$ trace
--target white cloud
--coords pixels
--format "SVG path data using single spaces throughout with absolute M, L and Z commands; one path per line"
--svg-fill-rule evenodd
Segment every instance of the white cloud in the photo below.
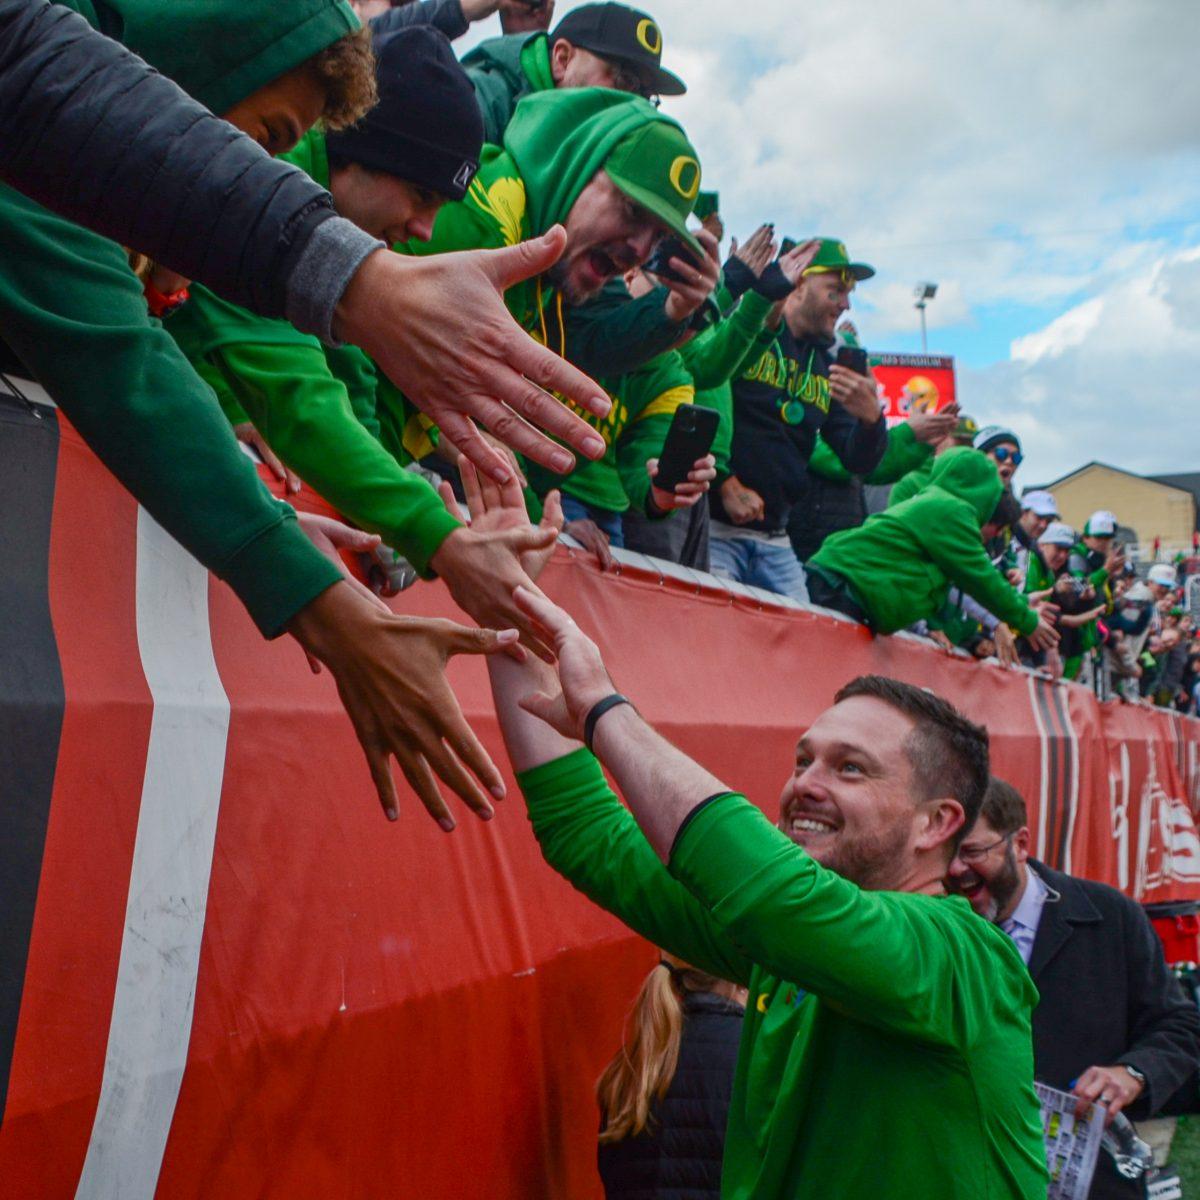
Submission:
M 1019 482 L 1046 482 L 1094 458 L 1146 474 L 1200 469 L 1200 249 L 1166 255 L 1150 269 L 1118 282 L 1014 345 L 1012 359 L 982 370 L 959 369 L 959 396 L 964 408 L 981 421 L 1009 423 L 1022 437 L 1026 456 Z

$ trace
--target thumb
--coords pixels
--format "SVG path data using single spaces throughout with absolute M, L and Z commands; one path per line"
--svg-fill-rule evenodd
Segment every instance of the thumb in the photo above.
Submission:
M 362 530 L 347 527 L 336 536 L 331 538 L 337 548 L 362 552 L 367 552 L 375 549 L 381 544 L 382 538 L 377 534 L 372 534 Z
M 549 724 L 554 724 L 553 718 L 559 698 L 539 692 L 534 692 L 518 699 L 518 706 L 525 711 Z
M 544 548 L 556 540 L 558 531 L 553 526 L 531 526 L 512 531 L 506 535 L 506 539 L 513 550 L 517 553 Z
M 544 273 L 560 258 L 566 246 L 566 230 L 560 225 L 555 225 L 543 235 L 508 247 L 482 252 L 485 256 L 483 263 L 485 272 L 501 290 L 526 279 Z
M 490 654 L 507 649 L 518 641 L 519 634 L 516 629 L 495 630 L 487 628 L 473 628 L 449 623 L 452 627 L 444 632 L 443 639 L 444 649 L 447 655 L 462 654 Z

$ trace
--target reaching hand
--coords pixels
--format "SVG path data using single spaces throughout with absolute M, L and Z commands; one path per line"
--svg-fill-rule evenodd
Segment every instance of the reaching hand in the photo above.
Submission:
M 1012 632 L 1006 624 L 1000 623 L 993 632 L 993 638 L 997 656 L 1001 665 L 1006 668 L 1011 668 L 1020 664 L 1016 646 L 1016 640 Z
M 830 393 L 833 399 L 842 405 L 855 418 L 867 425 L 875 424 L 882 416 L 882 408 L 879 397 L 877 382 L 873 376 L 863 376 L 849 368 L 834 364 L 830 369 Z
M 565 737 L 582 741 L 586 717 L 592 706 L 615 690 L 596 645 L 579 628 L 570 615 L 543 595 L 519 589 L 515 596 L 516 602 L 536 624 L 542 637 L 553 645 L 556 655 L 560 690 L 555 694 L 537 692 L 521 698 L 521 707 L 544 721 Z
M 1110 578 L 1116 578 L 1124 568 L 1126 562 L 1124 547 L 1114 544 L 1108 553 L 1105 563 L 1105 569 Z
M 295 494 L 301 490 L 302 483 L 299 477 L 276 456 L 258 430 L 251 422 L 243 422 L 233 426 L 233 432 L 238 440 L 254 448 L 264 463 L 276 477 L 285 483 L 285 488 L 288 493 Z
M 445 663 L 454 653 L 490 654 L 516 643 L 517 630 L 470 629 L 447 620 L 398 616 L 340 582 L 322 593 L 295 616 L 287 627 L 307 651 L 328 666 L 365 754 L 381 804 L 390 820 L 398 818 L 398 796 L 389 761 L 393 756 L 430 814 L 446 832 L 456 826 L 436 784 L 439 777 L 484 820 L 494 815 L 487 793 L 500 800 L 505 792 L 501 776 L 465 719 L 445 678 Z
M 720 275 L 719 244 L 712 234 L 702 229 L 695 236 L 705 249 L 705 259 L 698 264 L 675 257 L 669 260 L 669 264 L 682 280 L 663 279 L 670 291 L 664 306 L 668 317 L 677 324 L 686 321 L 701 307 L 717 286 Z
M 959 421 L 959 409 L 957 404 L 953 404 L 936 413 L 931 413 L 919 410 L 910 411 L 907 421 L 916 441 L 933 446 L 953 433 Z
M 591 519 L 577 519 L 566 522 L 563 531 L 579 542 L 586 549 L 595 554 L 602 570 L 606 572 L 615 566 L 615 560 L 611 552 L 609 536 Z
M 695 461 L 686 479 L 678 484 L 673 491 L 669 492 L 652 485 L 651 490 L 651 502 L 662 513 L 692 507 L 699 502 L 710 487 L 711 482 L 716 476 L 715 457 L 710 454 Z M 659 459 L 653 458 L 647 461 L 646 470 L 652 480 L 658 476 Z
M 476 420 L 507 445 L 552 470 L 565 474 L 575 466 L 571 453 L 534 428 L 539 426 L 591 458 L 602 458 L 606 444 L 593 428 L 550 392 L 558 392 L 597 416 L 607 416 L 612 401 L 591 379 L 520 330 L 503 304 L 503 293 L 510 285 L 548 270 L 564 251 L 567 234 L 557 225 L 542 237 L 501 249 L 412 257 L 381 250 L 367 257 L 337 305 L 337 334 L 363 348 L 412 402 L 436 422 L 442 435 L 496 482 L 503 482 L 512 471 L 482 439 Z
M 765 515 L 765 503 L 759 493 L 743 484 L 736 476 L 730 476 L 722 482 L 719 489 L 722 503 L 731 522 L 735 525 L 744 525 L 751 522 L 763 520 Z
M 544 0 L 542 4 L 527 3 L 522 0 L 500 0 L 499 6 L 502 31 L 505 35 L 532 32 L 540 32 L 548 30 L 554 14 L 555 0 Z M 493 2 L 492 9 L 497 6 Z
M 1057 645 L 1060 639 L 1059 634 L 1044 612 L 1039 612 L 1037 626 L 1033 632 L 1027 635 L 1027 639 L 1032 647 L 1036 650 L 1047 650 Z
M 775 257 L 777 247 L 774 238 L 774 225 L 763 223 L 742 246 L 734 239 L 731 244 L 730 257 L 738 259 L 757 277 Z
M 794 285 L 799 283 L 804 271 L 810 266 L 820 246 L 820 239 L 812 239 L 796 246 L 779 258 L 778 262 L 781 269 L 790 282 Z

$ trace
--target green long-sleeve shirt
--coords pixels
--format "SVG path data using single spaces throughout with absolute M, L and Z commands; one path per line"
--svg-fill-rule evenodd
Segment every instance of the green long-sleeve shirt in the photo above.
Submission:
M 1038 996 L 1013 942 L 958 898 L 866 891 L 820 866 L 739 795 L 727 795 L 705 805 L 684 824 L 665 867 L 606 783 L 595 759 L 582 749 L 519 776 L 535 833 L 547 861 L 585 894 L 659 946 L 713 974 L 745 984 L 750 991 L 731 1102 L 722 1181 L 724 1200 L 951 1200 L 1032 1200 L 1045 1197 L 1047 1182 L 1038 1106 L 1033 1090 L 1031 1012 Z
M 918 442 L 909 423 L 903 422 L 889 428 L 885 454 L 874 470 L 862 479 L 866 484 L 881 485 L 896 483 L 932 460 L 933 452 L 929 445 Z M 827 442 L 819 434 L 809 465 L 810 472 L 835 482 L 848 482 L 853 478 Z

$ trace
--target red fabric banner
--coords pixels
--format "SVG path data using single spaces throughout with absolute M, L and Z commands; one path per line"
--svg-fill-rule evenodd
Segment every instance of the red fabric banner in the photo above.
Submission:
M 191 608 L 163 589 L 190 560 L 148 530 L 135 505 L 63 422 L 51 550 L 51 599 L 67 702 L 0 1147 L 5 1197 L 121 1196 L 122 1200 L 419 1197 L 435 1200 L 557 1200 L 596 1197 L 594 1079 L 619 1043 L 624 1015 L 655 953 L 543 865 L 515 788 L 488 825 L 460 810 L 458 831 L 445 836 L 409 797 L 395 826 L 381 816 L 362 756 L 327 673 L 314 677 L 290 638 L 264 643 L 227 587 L 209 580 Z M 798 735 L 851 676 L 881 671 L 933 688 L 992 729 L 995 770 L 1026 794 L 1039 857 L 1148 901 L 1200 896 L 1200 847 L 1193 822 L 1200 800 L 1200 725 L 1158 711 L 1098 704 L 1085 690 L 965 661 L 904 637 L 874 639 L 857 625 L 631 569 L 602 576 L 589 557 L 562 547 L 543 583 L 601 645 L 618 685 L 666 735 L 773 816 Z M 480 659 L 453 660 L 449 677 L 467 715 L 512 784 Z M 211 632 L 212 666 L 227 704 L 189 688 L 195 623 Z M 420 584 L 393 601 L 402 612 L 460 617 L 441 584 Z M 205 798 L 194 782 L 215 770 L 212 843 L 197 836 Z M 181 722 L 196 722 L 164 775 L 152 767 Z

